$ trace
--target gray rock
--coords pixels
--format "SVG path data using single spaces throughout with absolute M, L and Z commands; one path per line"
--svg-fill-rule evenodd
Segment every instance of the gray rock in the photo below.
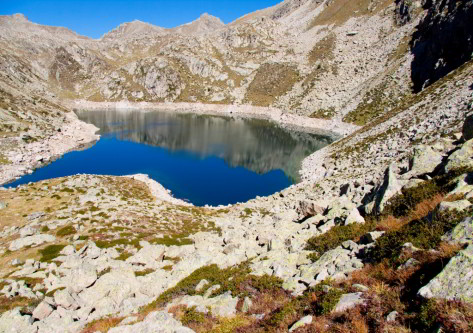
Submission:
M 369 288 L 368 287 L 361 284 L 354 284 L 353 287 L 361 292 L 364 292 L 369 290 Z
M 44 243 L 51 242 L 55 241 L 56 239 L 54 236 L 46 234 L 41 234 L 37 235 L 29 236 L 22 238 L 18 239 L 10 243 L 9 249 L 10 251 L 14 251 L 18 250 L 27 246 L 35 246 L 40 245 Z
M 20 260 L 18 259 L 14 259 L 11 261 L 11 265 L 14 266 L 22 265 L 24 263 Z
M 473 139 L 473 114 L 470 114 L 472 115 L 467 116 L 464 122 L 462 134 L 463 134 L 463 138 L 467 141 Z
M 454 169 L 459 169 L 463 167 L 473 167 L 473 139 L 464 143 L 460 149 L 452 153 L 448 158 L 447 164 L 445 166 L 444 171 L 447 173 Z
M 416 177 L 423 174 L 432 173 L 437 166 L 441 164 L 443 157 L 440 153 L 436 152 L 429 146 L 420 145 L 415 147 L 414 150 L 413 155 L 409 162 L 410 170 L 407 174 L 409 178 Z
M 386 232 L 382 231 L 374 231 L 366 234 L 361 237 L 360 242 L 363 244 L 369 244 L 374 242 L 379 238 Z
M 138 333 L 195 333 L 192 329 L 185 327 L 178 321 L 173 318 L 172 314 L 170 314 L 165 311 L 160 311 L 156 312 L 152 312 L 146 317 L 144 321 L 131 325 L 126 325 L 112 328 L 107 332 L 112 333 L 131 333 L 129 332 Z
M 391 198 L 400 192 L 402 187 L 408 182 L 397 179 L 397 178 L 394 172 L 394 166 L 392 163 L 385 172 L 383 183 L 379 186 L 375 192 L 374 200 L 372 201 L 371 206 L 365 206 L 365 212 L 369 214 L 374 210 L 376 213 L 380 213 L 383 211 L 386 204 Z
M 358 223 L 362 224 L 365 223 L 365 220 L 361 215 L 358 209 L 357 208 L 353 208 L 348 215 L 345 221 L 345 225 L 353 224 L 354 223 Z
M 166 247 L 162 245 L 148 245 L 140 249 L 135 255 L 125 260 L 129 263 L 136 265 L 149 266 L 154 267 L 158 263 L 163 261 L 165 252 L 166 251 Z
M 32 317 L 27 315 L 23 316 L 20 312 L 20 306 L 10 311 L 3 313 L 0 318 L 0 332 L 11 333 L 30 333 L 37 332 L 37 328 L 32 325 L 33 321 Z
M 334 312 L 340 312 L 348 310 L 358 305 L 366 303 L 362 297 L 362 292 L 357 292 L 359 293 L 354 293 L 346 294 L 342 295 L 339 301 L 335 307 L 333 311 Z
M 62 307 L 65 309 L 71 309 L 75 310 L 80 307 L 79 306 L 76 301 L 71 295 L 69 291 L 66 289 L 62 289 L 64 290 L 58 290 L 54 295 L 54 301 L 57 305 Z
M 462 211 L 466 209 L 472 205 L 470 201 L 468 200 L 459 200 L 457 201 L 449 202 L 445 201 L 440 203 L 439 206 L 439 211 L 444 211 L 453 210 Z
M 240 310 L 244 313 L 247 313 L 251 308 L 253 304 L 253 303 L 249 297 L 245 297 L 244 300 L 242 307 L 242 310 Z
M 215 285 L 211 287 L 205 292 L 203 297 L 206 298 L 210 297 L 214 291 L 218 290 L 222 286 L 218 285 Z
M 413 258 L 410 258 L 403 264 L 398 267 L 398 270 L 405 269 L 419 264 L 419 261 Z
M 27 220 L 29 221 L 33 221 L 38 219 L 44 216 L 46 214 L 43 212 L 36 212 L 34 213 L 33 213 L 28 216 L 27 215 Z
M 23 238 L 29 236 L 31 236 L 37 233 L 37 230 L 29 226 L 26 226 L 20 230 L 20 237 Z
M 456 226 L 452 230 L 442 237 L 442 240 L 448 242 L 452 243 L 469 244 L 473 244 L 473 217 L 468 217 Z
M 80 266 L 73 268 L 68 276 L 64 280 L 65 285 L 67 285 L 73 292 L 78 293 L 91 286 L 97 279 L 97 270 L 95 266 L 85 262 Z
M 441 272 L 425 286 L 419 290 L 418 294 L 426 298 L 441 298 L 451 300 L 459 300 L 471 303 L 473 302 L 473 245 L 469 245 L 466 249 L 461 251 L 454 257 L 453 257 Z
M 292 332 L 298 329 L 299 328 L 312 323 L 313 317 L 310 315 L 309 315 L 300 319 L 300 320 L 293 324 L 289 330 L 289 332 Z
M 0 209 L 4 209 L 8 206 L 7 205 L 5 202 L 1 201 L 0 202 Z
M 323 213 L 325 209 L 322 207 L 316 202 L 308 200 L 301 200 L 298 204 L 296 211 L 298 215 L 299 219 L 303 219 Z
M 53 309 L 51 305 L 43 301 L 36 307 L 32 314 L 34 319 L 42 320 L 49 316 L 53 311 Z
M 197 285 L 195 289 L 196 292 L 198 292 L 204 288 L 207 284 L 208 284 L 210 283 L 206 280 L 204 279 L 200 281 Z
M 65 247 L 61 252 L 62 255 L 68 256 L 74 254 L 76 251 L 74 247 L 75 246 L 69 245 Z
M 387 316 L 386 321 L 389 322 L 395 322 L 399 313 L 397 311 L 394 311 L 390 312 Z

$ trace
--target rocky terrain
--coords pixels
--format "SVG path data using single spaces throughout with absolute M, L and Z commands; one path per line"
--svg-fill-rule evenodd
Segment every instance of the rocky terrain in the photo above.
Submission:
M 5 183 L 46 163 L 72 149 L 81 149 L 99 139 L 93 126 L 80 122 L 71 109 L 120 108 L 158 109 L 266 118 L 287 126 L 326 129 L 344 137 L 307 158 L 301 168 L 302 182 L 271 196 L 228 207 L 194 207 L 171 197 L 163 187 L 143 175 L 124 177 L 80 175 L 24 185 L 13 189 L 0 188 L 0 332 L 471 332 L 473 319 L 472 253 L 473 173 L 473 120 L 472 4 L 468 1 L 286 0 L 277 6 L 253 13 L 227 25 L 208 15 L 180 28 L 164 29 L 137 21 L 126 23 L 95 41 L 65 29 L 36 25 L 21 15 L 0 17 L 0 183 Z

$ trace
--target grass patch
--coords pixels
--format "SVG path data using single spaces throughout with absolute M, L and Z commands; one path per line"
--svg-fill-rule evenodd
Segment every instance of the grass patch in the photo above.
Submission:
M 67 226 L 60 229 L 56 232 L 56 235 L 60 237 L 62 237 L 72 235 L 77 233 L 76 229 L 71 225 L 72 226 Z
M 255 276 L 250 274 L 249 262 L 237 266 L 224 269 L 220 269 L 217 265 L 206 266 L 198 269 L 191 274 L 186 278 L 182 280 L 174 287 L 169 289 L 163 293 L 152 303 L 143 309 L 147 313 L 171 301 L 173 298 L 184 295 L 189 295 L 204 294 L 211 286 L 219 284 L 221 288 L 215 291 L 213 295 L 218 295 L 231 290 L 233 296 L 239 296 L 240 297 L 248 295 L 248 289 L 255 289 L 259 291 L 270 290 L 281 288 L 283 281 L 276 277 L 265 275 L 261 277 Z M 195 288 L 202 279 L 209 281 L 209 284 L 196 294 Z
M 159 245 L 172 246 L 179 246 L 190 245 L 194 244 L 193 240 L 185 237 L 183 238 L 164 236 L 161 238 L 157 238 L 151 241 L 150 243 Z
M 326 119 L 332 119 L 336 114 L 335 108 L 333 107 L 332 107 L 328 109 L 320 109 L 314 112 L 310 115 L 311 118 Z
M 254 105 L 259 106 L 269 106 L 275 102 L 280 96 L 282 96 L 292 89 L 294 85 L 299 79 L 299 73 L 296 67 L 291 65 L 266 63 L 260 66 L 254 79 L 249 86 L 245 97 L 245 101 L 250 102 Z
M 139 271 L 135 271 L 135 275 L 136 277 L 149 275 L 150 274 L 156 271 L 152 269 L 145 269 L 147 270 Z
M 50 245 L 38 251 L 38 252 L 41 256 L 40 260 L 38 261 L 45 262 L 50 262 L 52 261 L 56 258 L 60 256 L 60 253 L 66 245 L 59 244 L 57 245 Z
M 325 234 L 313 237 L 308 240 L 305 249 L 309 251 L 315 251 L 308 256 L 313 262 L 317 261 L 324 253 L 341 245 L 345 241 L 359 238 L 368 232 L 374 229 L 376 223 L 374 220 L 370 220 L 362 224 L 354 223 L 346 226 L 342 225 L 336 226 L 332 228 L 327 232 Z

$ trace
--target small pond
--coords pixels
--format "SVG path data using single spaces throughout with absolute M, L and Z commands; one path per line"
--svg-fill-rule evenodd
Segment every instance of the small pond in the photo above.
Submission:
M 209 205 L 223 205 L 246 201 L 255 197 L 270 195 L 299 181 L 298 171 L 305 157 L 331 143 L 332 138 L 325 136 L 286 130 L 271 122 L 262 120 L 190 114 L 158 112 L 128 111 L 76 111 L 79 118 L 100 128 L 101 139 L 94 145 L 86 150 L 70 152 L 48 165 L 6 186 L 13 187 L 30 182 L 78 174 L 128 175 L 140 173 L 147 174 L 172 192 L 173 196 L 190 202 L 198 206 Z

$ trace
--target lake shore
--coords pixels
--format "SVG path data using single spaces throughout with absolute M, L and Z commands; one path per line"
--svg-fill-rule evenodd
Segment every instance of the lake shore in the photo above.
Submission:
M 94 102 L 82 100 L 75 100 L 64 103 L 71 109 L 84 111 L 91 110 L 119 110 L 126 111 L 130 110 L 153 111 L 163 111 L 185 113 L 192 113 L 208 115 L 262 119 L 272 121 L 287 129 L 309 132 L 329 136 L 335 139 L 345 136 L 360 128 L 356 125 L 345 123 L 336 119 L 330 120 L 304 117 L 288 113 L 280 109 L 269 107 L 260 107 L 248 105 L 229 105 L 213 104 L 191 103 L 160 103 L 138 102 Z
M 242 105 L 225 105 L 190 103 L 169 103 L 93 102 L 81 100 L 77 101 L 68 101 L 64 103 L 69 109 L 82 111 L 93 110 L 116 110 L 121 111 L 140 110 L 144 112 L 158 111 L 182 113 L 189 113 L 216 116 L 236 117 L 267 120 L 276 123 L 280 126 L 289 130 L 312 133 L 330 137 L 334 141 L 355 131 L 358 127 L 335 120 L 327 120 L 303 117 L 286 113 L 280 109 Z M 19 146 L 5 154 L 11 163 L 0 166 L 0 184 L 6 184 L 32 172 L 37 168 L 43 167 L 70 151 L 88 148 L 101 138 L 95 134 L 99 129 L 93 125 L 88 124 L 78 119 L 76 115 L 71 113 L 68 117 L 68 122 L 62 126 L 61 131 L 51 137 L 32 143 L 24 144 L 18 138 Z M 326 170 L 322 166 L 325 148 L 312 154 L 302 161 L 300 171 L 302 182 L 313 181 L 322 178 Z M 156 196 L 167 201 L 178 200 L 167 194 L 163 199 L 161 195 Z M 167 190 L 163 187 L 159 192 L 163 193 Z M 151 188 L 150 184 L 145 182 Z

